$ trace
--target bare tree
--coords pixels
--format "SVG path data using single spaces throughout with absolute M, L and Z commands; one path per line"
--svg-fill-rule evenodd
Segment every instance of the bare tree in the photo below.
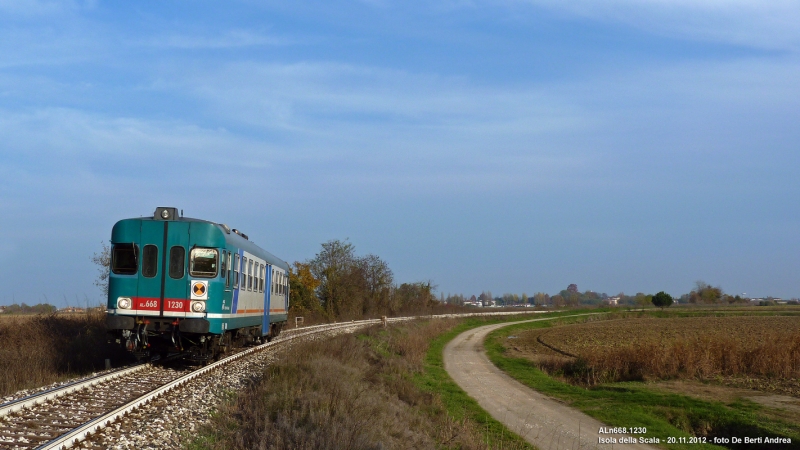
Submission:
M 101 242 L 102 249 L 99 253 L 95 252 L 90 260 L 99 267 L 97 268 L 98 274 L 93 284 L 102 290 L 104 296 L 108 296 L 108 282 L 110 266 L 111 252 L 111 247 L 104 242 Z

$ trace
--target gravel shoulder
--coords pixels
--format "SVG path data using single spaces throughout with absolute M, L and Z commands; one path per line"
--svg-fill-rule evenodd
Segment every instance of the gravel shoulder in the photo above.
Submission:
M 625 435 L 599 433 L 600 428 L 608 426 L 599 421 L 556 400 L 543 395 L 511 378 L 492 364 L 485 353 L 483 342 L 489 333 L 499 328 L 519 322 L 488 325 L 469 330 L 457 336 L 445 346 L 443 357 L 445 369 L 457 384 L 472 397 L 492 416 L 539 449 L 613 449 L 639 450 L 656 448 L 637 443 L 619 443 Z M 600 444 L 599 438 L 615 438 L 616 444 Z M 534 319 L 533 321 L 550 319 Z

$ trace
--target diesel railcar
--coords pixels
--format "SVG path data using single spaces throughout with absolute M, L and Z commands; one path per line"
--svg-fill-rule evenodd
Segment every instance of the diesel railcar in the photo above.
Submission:
M 140 359 L 181 353 L 188 360 L 208 362 L 233 346 L 270 340 L 278 334 L 287 321 L 289 302 L 289 265 L 253 243 L 246 235 L 223 224 L 179 216 L 176 207 L 157 207 L 152 217 L 125 219 L 116 223 L 112 229 L 107 324 L 112 340 Z

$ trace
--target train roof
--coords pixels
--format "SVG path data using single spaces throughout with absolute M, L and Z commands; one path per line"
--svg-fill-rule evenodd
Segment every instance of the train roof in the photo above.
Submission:
M 237 247 L 263 259 L 270 264 L 280 267 L 288 271 L 289 269 L 289 263 L 277 257 L 250 241 L 248 236 L 235 229 L 232 229 L 225 224 L 210 221 L 201 219 L 186 217 L 180 217 L 176 214 L 166 220 L 153 217 L 143 217 L 124 219 L 117 222 L 134 221 L 165 222 L 190 222 L 209 225 L 219 229 L 222 233 L 227 244 Z M 158 213 L 159 209 L 155 211 Z

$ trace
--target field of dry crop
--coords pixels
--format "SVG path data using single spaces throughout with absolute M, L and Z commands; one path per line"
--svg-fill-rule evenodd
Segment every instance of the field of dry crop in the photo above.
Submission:
M 21 389 L 36 387 L 48 384 L 66 377 L 82 374 L 104 368 L 104 358 L 108 358 L 106 340 L 105 315 L 97 311 L 87 313 L 68 315 L 8 315 L 0 319 L 0 377 L 0 397 Z
M 749 381 L 750 387 L 758 387 L 762 384 L 779 385 L 777 390 L 794 395 L 800 395 L 800 317 L 779 316 L 743 317 L 635 318 L 599 321 L 526 331 L 506 342 L 512 353 L 534 360 L 544 370 L 562 375 L 574 382 L 591 385 L 604 382 L 640 380 L 735 378 Z

